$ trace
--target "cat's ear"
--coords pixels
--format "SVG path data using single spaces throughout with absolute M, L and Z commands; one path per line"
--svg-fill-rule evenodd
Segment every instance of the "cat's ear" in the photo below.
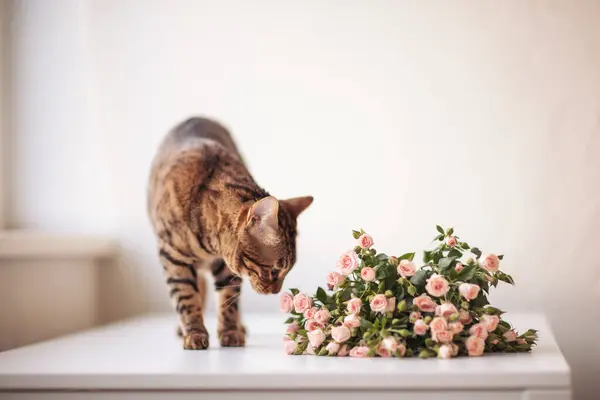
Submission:
M 247 222 L 248 225 L 257 224 L 263 230 L 269 229 L 274 230 L 278 228 L 278 217 L 279 203 L 277 199 L 271 196 L 262 199 L 253 204 L 248 213 Z
M 280 200 L 282 204 L 289 213 L 295 218 L 296 218 L 313 203 L 313 196 L 305 196 L 303 197 L 298 197 L 284 200 Z

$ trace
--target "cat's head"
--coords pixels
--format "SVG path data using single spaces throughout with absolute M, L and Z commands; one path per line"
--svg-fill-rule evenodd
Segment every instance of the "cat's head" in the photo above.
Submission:
M 297 217 L 313 202 L 313 198 L 309 196 L 282 200 L 270 196 L 259 200 L 254 203 L 240 215 L 242 228 L 238 232 L 238 243 L 233 259 L 230 263 L 231 269 L 237 274 L 247 276 L 254 290 L 259 293 L 264 294 L 278 293 L 281 289 L 284 279 L 296 262 L 296 235 Z

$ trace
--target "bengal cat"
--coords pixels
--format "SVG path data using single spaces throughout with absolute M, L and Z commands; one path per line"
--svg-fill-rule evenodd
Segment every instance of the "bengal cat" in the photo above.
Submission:
M 313 198 L 309 196 L 279 201 L 257 185 L 244 163 L 229 132 L 217 122 L 203 118 L 192 118 L 176 126 L 166 135 L 153 160 L 148 191 L 148 212 L 157 238 L 159 259 L 163 267 L 173 304 L 178 314 L 184 349 L 206 349 L 209 345 L 208 333 L 204 324 L 203 315 L 206 294 L 205 273 L 212 273 L 219 296 L 218 333 L 221 346 L 245 346 L 245 331 L 240 318 L 239 299 L 243 276 L 247 277 L 255 291 L 262 294 L 279 293 L 286 276 L 296 262 L 296 222 L 298 215 L 312 203 Z

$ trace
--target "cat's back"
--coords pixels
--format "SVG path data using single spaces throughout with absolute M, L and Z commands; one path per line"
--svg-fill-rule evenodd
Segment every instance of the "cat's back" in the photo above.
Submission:
M 223 125 L 216 121 L 208 118 L 200 117 L 192 117 L 175 126 L 166 136 L 159 149 L 157 156 L 172 152 L 179 152 L 184 150 L 199 149 L 208 144 L 210 145 L 215 143 L 230 151 L 239 157 L 239 153 L 230 133 Z
M 247 171 L 231 135 L 225 127 L 212 119 L 200 117 L 192 117 L 180 123 L 167 133 L 154 156 L 148 188 L 148 201 L 149 211 L 157 207 L 166 187 L 169 183 L 174 183 L 181 189 L 182 193 L 177 195 L 179 203 L 186 203 L 185 194 L 190 192 L 191 188 L 201 185 L 209 179 L 213 180 L 224 173 L 223 168 L 233 169 L 244 175 Z

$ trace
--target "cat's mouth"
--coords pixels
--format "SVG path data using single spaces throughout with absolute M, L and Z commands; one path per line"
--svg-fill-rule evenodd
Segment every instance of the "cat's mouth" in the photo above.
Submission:
M 251 279 L 251 284 L 253 288 L 257 293 L 262 294 L 268 295 L 269 294 L 276 294 L 280 292 L 282 287 L 283 282 L 276 282 L 267 284 L 263 284 L 263 282 L 256 282 L 252 280 Z

